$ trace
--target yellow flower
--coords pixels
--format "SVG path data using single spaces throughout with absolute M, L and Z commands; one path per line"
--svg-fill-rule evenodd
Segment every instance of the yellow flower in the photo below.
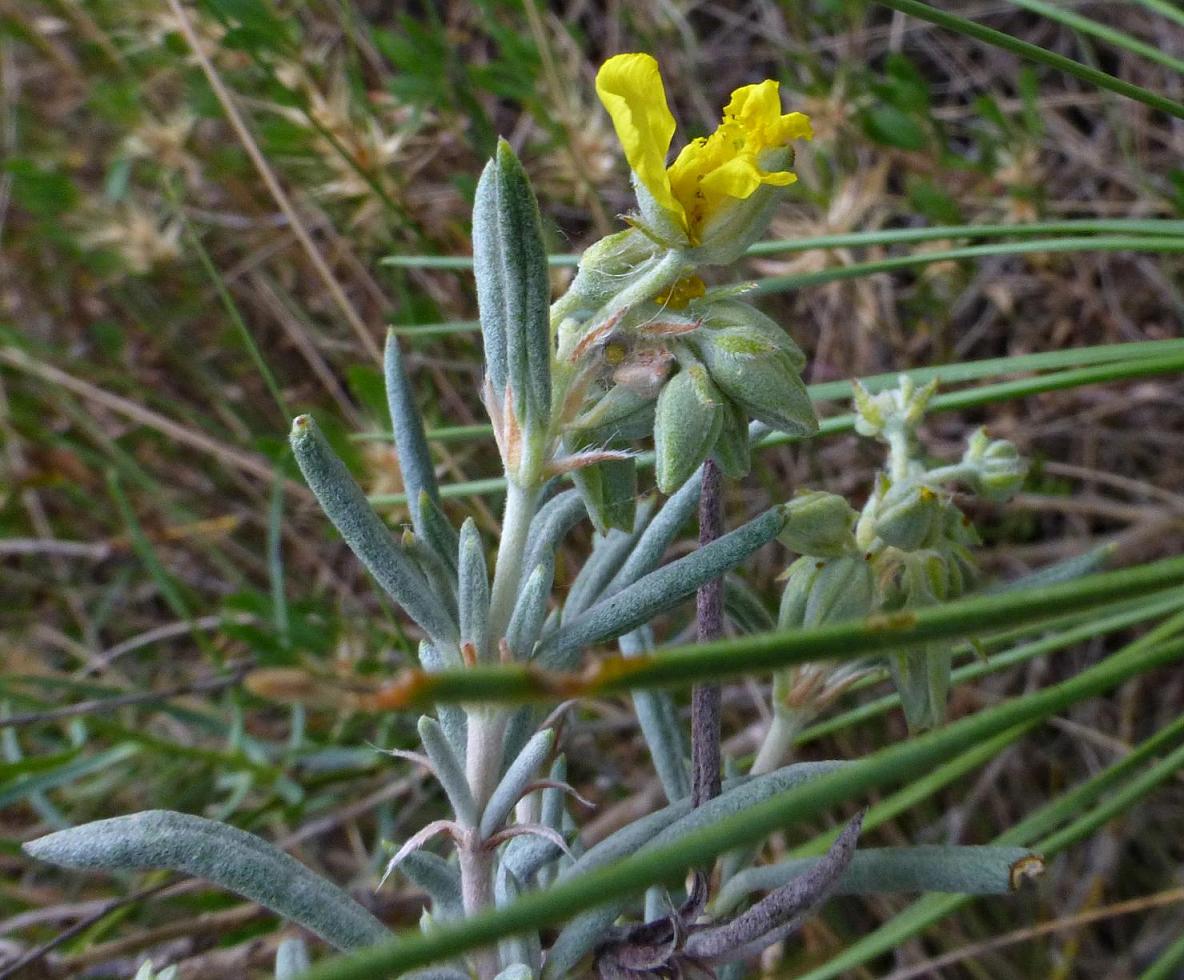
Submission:
M 601 67 L 596 80 L 597 92 L 613 122 L 629 164 L 641 184 L 695 246 L 702 242 L 704 227 L 731 202 L 748 198 L 764 185 L 785 186 L 798 179 L 792 171 L 781 169 L 766 170 L 764 166 L 788 163 L 786 149 L 791 140 L 812 137 L 809 119 L 801 113 L 782 114 L 778 82 L 771 80 L 735 89 L 717 128 L 711 135 L 688 142 L 668 168 L 665 164 L 675 127 L 656 60 L 644 52 L 613 56 Z

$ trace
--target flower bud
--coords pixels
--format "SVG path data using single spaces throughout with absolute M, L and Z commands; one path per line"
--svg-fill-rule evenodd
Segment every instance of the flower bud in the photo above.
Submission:
M 825 557 L 836 557 L 856 548 L 852 529 L 859 514 L 841 496 L 821 491 L 810 491 L 796 495 L 786 506 L 787 522 L 778 539 L 789 548 L 802 555 Z
M 700 466 L 717 441 L 723 425 L 723 398 L 702 365 L 696 363 L 679 372 L 663 388 L 656 404 L 654 434 L 657 484 L 663 493 L 672 493 Z
M 779 349 L 788 356 L 796 371 L 800 373 L 806 365 L 806 355 L 787 332 L 774 320 L 749 304 L 733 299 L 716 299 L 704 308 L 694 310 L 701 314 L 703 331 L 738 331 L 727 335 L 730 339 L 717 341 L 737 355 L 748 354 L 754 356 Z
M 877 535 L 887 544 L 905 551 L 914 551 L 931 542 L 940 531 L 944 520 L 943 501 L 935 491 L 924 485 L 911 485 L 898 490 L 897 486 L 889 490 L 877 508 L 874 528 Z
M 874 577 L 869 562 L 861 555 L 847 555 L 825 561 L 814 579 L 806 605 L 803 621 L 806 628 L 866 617 L 871 611 L 875 597 Z
M 991 440 L 983 428 L 978 428 L 968 441 L 968 446 L 963 458 L 963 464 L 974 468 L 975 474 L 974 482 L 976 491 L 992 500 L 1006 500 L 1022 487 L 1028 471 L 1027 461 L 1022 458 L 1013 444 L 1006 440 Z
M 914 733 L 939 726 L 944 722 L 951 670 L 949 653 L 937 644 L 926 644 L 916 648 L 889 655 L 887 659 L 891 675 L 900 697 L 909 730 Z
M 750 416 L 776 429 L 795 435 L 810 435 L 817 431 L 818 424 L 807 392 L 798 372 L 797 358 L 758 329 L 706 329 L 695 335 L 696 347 L 714 381 L 722 391 Z M 744 306 L 729 302 L 728 306 Z
M 853 382 L 855 416 L 855 430 L 863 436 L 879 436 L 889 429 L 912 431 L 921 421 L 929 402 L 937 389 L 937 382 L 933 380 L 919 389 L 907 375 L 901 375 L 898 380 L 898 388 L 873 395 L 858 381 Z

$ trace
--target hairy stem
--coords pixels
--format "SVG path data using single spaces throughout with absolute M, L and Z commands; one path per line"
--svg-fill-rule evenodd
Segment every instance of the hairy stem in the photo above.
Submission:
M 720 688 L 718 684 L 702 684 L 694 687 L 692 694 L 692 805 L 696 807 L 719 794 L 721 781 L 720 728 Z M 720 471 L 712 459 L 703 463 L 703 476 L 700 500 L 700 546 L 708 544 L 720 537 L 723 531 L 723 500 Z M 722 577 L 700 587 L 697 594 L 697 624 L 699 642 L 707 642 L 723 637 L 723 582 Z
M 493 906 L 494 902 L 492 881 L 493 855 L 486 847 L 477 828 L 469 828 L 458 850 L 461 879 L 463 904 L 466 917 L 472 917 Z M 471 962 L 480 980 L 494 980 L 500 968 L 498 955 L 495 947 L 485 947 L 472 952 Z
M 771 772 L 781 767 L 790 751 L 799 728 L 787 714 L 780 710 L 775 710 L 771 724 L 759 749 L 750 770 L 750 775 L 758 775 Z
M 524 578 L 532 570 L 522 568 L 523 557 L 530 524 L 536 509 L 538 493 L 534 487 L 521 487 L 511 480 L 507 484 L 507 493 L 490 601 L 488 628 L 491 640 L 495 645 L 504 635 Z

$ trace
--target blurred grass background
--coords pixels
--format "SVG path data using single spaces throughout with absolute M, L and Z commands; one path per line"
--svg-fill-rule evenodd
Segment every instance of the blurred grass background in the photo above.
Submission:
M 190 977 L 252 976 L 272 956 L 275 920 L 229 896 L 155 875 L 94 878 L 31 868 L 17 844 L 50 828 L 157 806 L 221 817 L 287 844 L 300 859 L 355 888 L 392 923 L 414 924 L 420 901 L 393 884 L 373 893 L 383 840 L 402 840 L 440 807 L 421 776 L 369 749 L 412 742 L 412 718 L 272 706 L 237 685 L 247 666 L 299 666 L 348 686 L 389 676 L 414 650 L 396 615 L 329 529 L 285 454 L 289 417 L 311 409 L 372 494 L 401 490 L 389 444 L 369 436 L 389 429 L 376 354 L 387 324 L 400 328 L 434 441 L 443 484 L 496 476 L 498 464 L 476 396 L 481 367 L 471 275 L 423 259 L 468 254 L 468 213 L 476 178 L 499 133 L 511 140 L 536 184 L 554 252 L 575 252 L 616 226 L 632 200 L 620 151 L 591 84 L 599 62 L 621 49 L 658 55 L 683 138 L 709 130 L 734 86 L 777 77 L 787 106 L 811 114 L 817 139 L 798 155 L 799 185 L 770 230 L 776 239 L 940 225 L 1184 217 L 1181 121 L 876 4 L 839 2 L 439 2 L 207 0 L 179 10 L 165 2 L 0 0 L 0 704 L 10 722 L 0 729 L 0 969 L 54 941 L 20 976 L 129 977 L 144 950 Z M 996 254 L 766 294 L 761 303 L 807 349 L 813 382 L 941 363 L 1181 336 L 1181 261 L 1166 252 Z M 990 573 L 1006 578 L 1112 541 L 1123 563 L 1179 553 L 1184 533 L 1184 383 L 1169 377 L 1069 390 L 932 419 L 927 432 L 934 454 L 953 453 L 970 427 L 984 422 L 1037 461 L 1029 486 L 1013 504 L 980 512 Z M 1131 977 L 1184 929 L 1178 780 L 1056 861 L 1038 890 L 1009 901 L 977 901 L 852 977 Z M 1071 782 L 1108 764 L 1184 708 L 1184 676 L 1164 669 L 1079 708 L 876 831 L 873 842 L 985 841 Z M 1184 99 L 1184 18 L 1177 7 L 1150 1 L 1051 5 L 1088 21 L 1067 23 L 1031 2 L 956 3 L 947 8 L 1172 98 Z M 576 784 L 599 804 L 595 833 L 658 798 L 627 700 L 585 704 L 566 744 Z M 767 452 L 729 506 L 737 519 L 807 484 L 861 497 L 877 461 L 874 448 L 844 436 Z M 787 977 L 817 964 L 904 905 L 900 900 L 837 903 L 768 969 Z M 954 716 L 1071 674 L 1115 642 L 1101 637 L 955 691 Z M 741 273 L 753 278 L 806 274 L 904 253 L 897 245 L 761 256 Z M 905 735 L 893 714 L 833 733 L 802 751 L 813 757 L 853 757 Z M 725 723 L 736 754 L 751 751 L 764 678 L 728 691 Z M 771 605 L 785 552 L 769 549 L 746 575 Z M 468 495 L 448 506 L 495 532 L 498 497 Z M 577 535 L 557 581 L 570 582 L 584 541 Z M 820 828 L 796 828 L 773 848 L 791 846 Z M 225 92 L 241 115 L 244 131 L 227 122 Z M 906 251 L 949 248 L 942 239 Z

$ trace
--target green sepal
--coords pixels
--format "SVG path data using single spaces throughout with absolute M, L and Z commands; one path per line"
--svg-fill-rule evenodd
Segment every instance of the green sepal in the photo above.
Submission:
M 746 415 L 741 408 L 725 397 L 722 410 L 723 423 L 713 451 L 713 458 L 724 475 L 733 480 L 740 480 L 747 476 L 751 468 L 751 448 Z
M 723 425 L 723 399 L 701 364 L 693 364 L 678 373 L 665 384 L 657 400 L 654 431 L 655 453 L 655 473 L 659 489 L 664 493 L 671 494 L 700 466 L 718 439 Z
M 859 515 L 843 497 L 822 491 L 807 491 L 795 495 L 786 506 L 788 522 L 780 537 L 781 542 L 798 554 L 822 557 L 836 557 L 852 550 L 856 546 L 852 529 Z

